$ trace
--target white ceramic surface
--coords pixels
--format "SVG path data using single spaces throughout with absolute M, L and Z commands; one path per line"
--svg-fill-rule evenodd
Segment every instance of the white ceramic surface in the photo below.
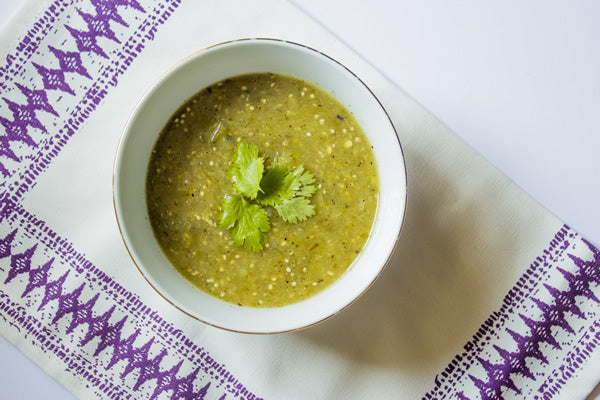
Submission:
M 361 80 L 340 64 L 319 52 L 301 45 L 273 39 L 246 39 L 217 45 L 194 54 L 180 62 L 164 74 L 141 99 L 127 124 L 116 156 L 114 178 L 114 198 L 116 215 L 124 241 L 135 263 L 148 282 L 167 300 L 186 313 L 208 324 L 234 331 L 250 333 L 274 333 L 300 329 L 324 320 L 345 308 L 369 288 L 384 267 L 397 242 L 404 217 L 406 196 L 406 173 L 402 151 L 393 125 L 379 102 Z M 194 287 L 171 266 L 154 238 L 148 217 L 145 199 L 145 185 L 146 169 L 152 148 L 164 124 L 183 102 L 198 91 L 225 78 L 252 72 L 273 72 L 294 76 L 312 82 L 335 96 L 353 113 L 364 129 L 374 148 L 380 175 L 380 197 L 376 219 L 371 235 L 363 251 L 349 269 L 333 284 L 312 298 L 285 307 L 267 308 L 242 307 L 225 302 L 206 294 Z

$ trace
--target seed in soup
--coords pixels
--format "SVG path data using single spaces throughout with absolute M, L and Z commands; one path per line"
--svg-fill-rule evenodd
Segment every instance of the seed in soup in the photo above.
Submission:
M 167 258 L 182 275 L 201 290 L 234 304 L 256 307 L 277 307 L 301 301 L 319 292 L 339 278 L 360 253 L 370 234 L 378 202 L 379 182 L 375 158 L 367 137 L 351 113 L 330 94 L 305 81 L 277 74 L 258 73 L 231 78 L 208 87 L 189 99 L 169 120 L 154 147 L 148 169 L 146 188 L 148 212 L 155 236 Z M 301 166 L 312 173 L 316 190 L 310 199 L 315 214 L 293 225 L 278 217 L 272 208 L 265 208 L 270 224 L 262 251 L 256 252 L 235 245 L 229 231 L 219 225 L 225 197 L 236 195 L 229 174 L 235 149 L 242 141 L 258 147 L 267 164 L 276 161 L 292 169 Z

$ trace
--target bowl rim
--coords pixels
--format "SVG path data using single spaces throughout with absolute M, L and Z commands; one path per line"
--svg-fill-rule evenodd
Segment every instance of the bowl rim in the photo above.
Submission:
M 147 87 L 130 112 L 126 120 L 117 144 L 113 165 L 112 176 L 112 190 L 113 210 L 115 214 L 118 229 L 126 250 L 138 271 L 151 288 L 163 298 L 168 303 L 186 315 L 207 325 L 230 332 L 257 335 L 267 335 L 299 331 L 321 323 L 335 316 L 348 308 L 366 293 L 374 284 L 386 268 L 397 248 L 401 234 L 405 225 L 408 196 L 408 178 L 405 154 L 395 126 L 388 112 L 379 99 L 367 84 L 356 74 L 342 63 L 325 53 L 307 45 L 297 42 L 278 38 L 264 37 L 248 37 L 224 41 L 205 47 L 190 54 L 176 62 L 162 73 Z M 360 293 L 356 294 L 340 308 L 315 321 L 288 329 L 274 330 L 265 331 L 236 329 L 208 321 L 183 308 L 157 287 L 147 275 L 148 273 L 138 263 L 130 247 L 122 226 L 123 222 L 119 217 L 117 202 L 116 178 L 121 148 L 128 131 L 131 122 L 140 106 L 152 91 L 169 75 L 189 60 L 198 56 L 211 49 L 242 42 L 271 42 L 294 46 L 307 50 L 331 61 L 346 71 L 368 91 L 386 117 L 393 131 L 401 156 L 403 167 L 404 193 L 402 216 L 394 242 L 385 260 L 375 275 Z M 282 308 L 287 306 L 275 307 Z

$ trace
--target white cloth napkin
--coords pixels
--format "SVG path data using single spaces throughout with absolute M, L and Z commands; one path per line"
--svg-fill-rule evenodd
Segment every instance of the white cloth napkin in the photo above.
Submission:
M 58 0 L 29 2 L 0 35 L 0 248 L 0 333 L 80 398 L 319 399 L 513 399 L 583 399 L 598 380 L 600 329 L 600 252 L 531 199 L 427 112 L 311 19 L 288 3 L 275 0 L 251 1 Z M 397 129 L 406 157 L 409 185 L 407 217 L 398 248 L 386 270 L 373 287 L 352 307 L 322 324 L 299 332 L 268 336 L 236 334 L 203 325 L 170 306 L 146 284 L 129 258 L 119 235 L 112 206 L 112 168 L 116 147 L 127 117 L 141 95 L 169 66 L 195 51 L 220 42 L 245 37 L 274 37 L 300 42 L 329 54 L 362 77 L 387 108 Z

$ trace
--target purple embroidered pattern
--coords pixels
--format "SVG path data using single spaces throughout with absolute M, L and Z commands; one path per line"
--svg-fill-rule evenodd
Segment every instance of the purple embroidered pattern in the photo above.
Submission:
M 15 54 L 8 55 L 6 64 L 0 67 L 0 89 L 3 93 L 2 97 L 13 116 L 0 116 L 0 122 L 5 132 L 0 131 L 0 174 L 5 178 L 0 188 L 16 202 L 35 184 L 36 177 L 47 168 L 69 139 L 96 108 L 112 87 L 117 85 L 119 78 L 142 50 L 147 42 L 152 40 L 159 27 L 174 11 L 180 0 L 157 2 L 146 10 L 136 0 L 88 0 L 75 7 L 72 1 L 55 1 L 18 45 Z M 43 46 L 46 37 L 53 37 L 52 43 L 64 43 L 64 49 L 54 45 Z M 64 96 L 76 97 L 75 106 L 70 106 L 73 102 L 64 100 Z M 8 99 L 7 94 L 20 101 Z M 94 13 L 81 11 L 90 8 Z M 136 25 L 132 25 L 125 20 L 132 20 Z
M 40 345 L 53 351 L 71 370 L 98 385 L 104 394 L 110 397 L 131 398 L 132 390 L 137 391 L 145 385 L 153 388 L 150 398 L 155 399 L 164 392 L 169 392 L 173 398 L 195 399 L 203 397 L 211 386 L 235 397 L 250 399 L 256 398 L 202 349 L 185 337 L 132 295 L 72 250 L 64 248 L 65 257 L 61 260 L 51 259 L 37 266 L 34 261 L 42 251 L 38 248 L 46 244 L 45 239 L 22 251 L 16 244 L 16 229 L 0 240 L 0 262 L 9 267 L 4 285 L 24 275 L 22 298 L 29 298 L 28 307 L 36 308 L 37 312 L 48 310 L 45 319 L 49 320 L 49 326 L 41 326 L 36 319 L 25 315 L 25 311 L 1 290 L 0 294 L 2 315 L 13 323 L 17 323 Z M 54 331 L 62 321 L 65 333 L 70 334 L 83 327 L 83 334 L 79 345 L 94 357 L 77 361 L 79 354 L 60 344 L 61 339 Z M 23 226 L 36 226 L 40 223 L 23 210 L 14 213 L 20 217 L 11 218 L 11 222 Z M 83 275 L 84 270 L 88 280 L 73 289 L 68 289 L 67 279 L 75 275 Z M 103 380 L 102 369 L 119 371 L 123 382 L 115 382 L 109 379 Z M 53 265 L 58 263 L 80 267 L 67 270 L 57 277 L 52 275 Z M 103 353 L 110 353 L 110 361 L 105 365 L 92 359 Z M 34 229 L 31 236 L 43 235 L 52 236 L 51 231 Z M 155 326 L 150 335 L 141 331 L 148 326 Z M 187 375 L 179 376 L 182 366 L 191 371 Z M 131 374 L 136 375 L 130 385 L 124 380 Z M 167 369 L 167 359 L 177 360 Z M 98 308 L 105 310 L 107 304 L 112 304 L 106 311 L 96 312 Z M 202 386 L 196 389 L 194 383 L 202 382 Z
M 597 319 L 600 308 L 600 300 L 593 292 L 600 284 L 600 252 L 565 226 L 556 234 L 550 246 L 530 267 L 504 299 L 502 307 L 488 318 L 469 343 L 465 345 L 463 354 L 457 355 L 435 381 L 435 389 L 427 393 L 422 399 L 459 398 L 465 400 L 483 399 L 494 400 L 517 397 L 527 399 L 552 399 L 600 343 L 600 324 Z M 576 251 L 586 255 L 586 259 L 572 255 Z M 560 287 L 549 285 L 550 281 L 560 283 Z M 554 354 L 562 354 L 558 359 Z M 551 350 L 563 350 L 558 353 Z M 585 303 L 586 312 L 582 307 Z
M 45 352 L 53 354 L 75 378 L 97 398 L 161 398 L 184 399 L 225 398 L 258 399 L 250 392 L 204 349 L 160 317 L 157 313 L 87 260 L 41 221 L 19 206 L 20 200 L 35 184 L 36 178 L 49 167 L 52 161 L 102 100 L 166 20 L 175 10 L 180 0 L 158 1 L 113 0 L 83 0 L 79 1 L 54 1 L 0 67 L 0 88 L 5 108 L 0 107 L 0 173 L 3 177 L 0 189 L 0 319 Z M 20 299 L 7 294 L 21 289 Z M 69 346 L 68 339 L 78 344 Z

